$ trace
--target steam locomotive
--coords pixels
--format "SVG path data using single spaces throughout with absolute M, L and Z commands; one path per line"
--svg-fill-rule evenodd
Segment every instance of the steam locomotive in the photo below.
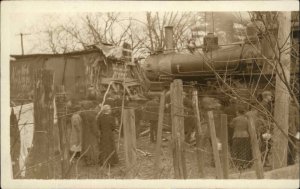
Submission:
M 188 48 L 189 52 L 174 52 L 172 42 L 166 41 L 167 50 L 164 52 L 153 54 L 146 58 L 143 68 L 146 76 L 152 83 L 152 90 L 160 90 L 162 86 L 166 87 L 174 79 L 182 79 L 184 83 L 192 83 L 194 87 L 198 88 L 199 94 L 210 95 L 214 94 L 218 98 L 226 98 L 227 102 L 229 97 L 225 97 L 223 84 L 220 80 L 226 81 L 232 87 L 242 96 L 248 99 L 255 98 L 264 90 L 269 90 L 274 91 L 275 81 L 275 75 L 273 67 L 268 64 L 262 56 L 259 36 L 254 30 L 253 25 L 247 26 L 247 38 L 243 41 L 226 45 L 218 45 L 218 39 L 214 34 L 210 33 L 204 37 L 202 46 L 198 47 Z M 299 60 L 297 59 L 291 63 L 291 73 L 293 72 L 294 77 L 291 76 L 291 82 L 295 83 L 295 90 L 299 91 L 299 83 L 297 79 L 299 72 Z M 165 31 L 166 40 L 172 39 L 172 32 L 167 30 L 171 28 L 166 26 Z M 296 43 L 298 43 L 298 37 L 296 37 Z
M 259 71 L 263 69 L 263 64 L 256 48 L 252 44 L 246 43 L 236 43 L 225 46 L 219 46 L 216 42 L 217 38 L 211 34 L 204 39 L 208 44 L 210 39 L 210 44 L 204 45 L 201 51 L 197 49 L 192 53 L 179 53 L 173 52 L 150 55 L 145 61 L 144 69 L 147 77 L 153 81 L 160 81 L 169 78 L 180 78 L 186 80 L 198 80 L 204 77 L 214 76 L 216 72 L 221 75 L 227 74 L 228 75 L 239 75 L 245 73 L 259 73 Z
M 174 48 L 172 42 L 166 41 L 166 51 L 164 52 L 153 54 L 146 58 L 143 68 L 146 75 L 150 81 L 163 83 L 167 83 L 175 79 L 181 79 L 185 82 L 193 81 L 205 87 L 208 81 L 216 83 L 216 77 L 225 79 L 229 79 L 239 84 L 239 86 L 243 85 L 245 89 L 251 85 L 259 85 L 259 88 L 267 89 L 274 80 L 274 72 L 273 67 L 266 63 L 266 62 L 262 56 L 259 36 L 253 25 L 247 25 L 247 38 L 243 41 L 225 45 L 219 45 L 217 36 L 212 33 L 210 33 L 204 37 L 202 46 L 198 47 L 188 48 L 189 52 L 174 52 Z M 172 28 L 166 26 L 165 31 L 166 40 L 172 40 Z M 299 60 L 295 60 L 291 66 L 293 71 L 298 75 Z M 298 36 L 296 40 L 298 44 Z

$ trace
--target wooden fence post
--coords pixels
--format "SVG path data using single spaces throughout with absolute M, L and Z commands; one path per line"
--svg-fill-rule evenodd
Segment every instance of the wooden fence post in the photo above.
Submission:
M 124 149 L 125 153 L 126 167 L 129 168 L 136 163 L 136 139 L 135 122 L 135 118 L 134 109 L 130 108 L 131 109 L 124 109 L 123 123 L 124 141 Z
M 34 103 L 34 127 L 33 146 L 29 154 L 26 173 L 28 176 L 28 178 L 39 179 L 49 179 L 53 178 L 53 160 L 49 157 L 53 157 L 53 154 L 50 154 L 51 150 L 53 147 L 53 141 L 49 141 L 49 137 L 51 140 L 51 130 L 53 126 L 53 72 L 46 70 L 38 70 L 35 76 L 35 80 Z
M 262 163 L 261 154 L 259 148 L 257 137 L 254 120 L 253 119 L 252 115 L 248 115 L 248 124 L 249 122 L 248 129 L 251 140 L 252 155 L 254 160 L 255 160 L 254 163 L 256 174 L 258 179 L 262 179 L 264 178 L 263 167 Z
M 197 157 L 198 173 L 200 178 L 202 178 L 204 177 L 203 166 L 204 168 L 203 162 L 204 164 L 204 158 L 203 153 L 201 150 L 202 147 L 203 149 L 203 131 L 201 127 L 200 112 L 199 113 L 198 98 L 198 91 L 196 90 L 194 90 L 192 99 L 193 105 L 194 114 L 196 118 L 196 125 L 197 123 L 196 130 L 196 147 Z
M 186 167 L 185 160 L 184 139 L 184 116 L 183 95 L 183 90 L 182 81 L 177 79 L 175 80 L 174 80 L 170 87 L 171 93 L 171 106 L 172 128 L 172 139 L 173 147 L 172 145 L 173 151 L 173 163 L 175 175 L 175 178 L 180 179 L 186 179 L 187 177 Z
M 164 90 L 161 94 L 160 101 L 159 113 L 158 118 L 157 136 L 156 147 L 156 154 L 154 166 L 155 178 L 157 179 L 159 178 L 160 166 L 160 159 L 161 147 L 162 135 L 162 131 L 164 116 L 165 99 L 165 95 L 166 93 Z
M 59 86 L 56 94 L 55 101 L 57 109 L 57 120 L 59 131 L 60 144 L 61 154 L 61 164 L 62 178 L 68 178 L 68 172 L 70 167 L 69 160 L 69 146 L 67 138 L 67 133 L 66 114 L 67 114 L 66 109 L 66 94 L 64 88 L 64 86 Z
M 229 158 L 228 140 L 228 134 L 227 119 L 227 115 L 225 114 L 221 114 L 221 124 L 222 134 L 221 138 L 222 144 L 222 163 L 224 179 L 228 179 L 229 173 Z
M 217 176 L 218 179 L 223 179 L 223 170 L 222 172 L 220 157 L 217 144 L 217 139 L 216 134 L 214 121 L 213 114 L 212 110 L 207 112 L 208 116 L 208 120 L 210 132 L 211 142 L 212 142 L 213 154 L 215 164 L 216 168 Z

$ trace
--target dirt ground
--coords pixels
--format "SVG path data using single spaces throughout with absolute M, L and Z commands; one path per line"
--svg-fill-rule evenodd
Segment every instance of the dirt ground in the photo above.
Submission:
M 149 135 L 141 137 L 137 138 L 137 148 L 139 149 L 137 152 L 137 163 L 130 168 L 127 169 L 125 165 L 125 160 L 123 142 L 121 137 L 119 152 L 118 151 L 119 160 L 119 164 L 113 167 L 109 168 L 102 168 L 99 166 L 88 166 L 84 165 L 83 161 L 79 161 L 77 168 L 75 164 L 73 165 L 71 173 L 71 180 L 76 178 L 81 179 L 122 179 L 126 178 L 131 179 L 154 179 L 154 167 L 153 167 L 155 159 L 155 143 L 150 143 Z M 161 158 L 159 173 L 159 179 L 173 179 L 174 177 L 173 160 L 171 150 L 171 133 L 167 132 L 163 132 L 163 137 L 164 139 L 162 143 Z M 186 145 L 186 162 L 188 179 L 198 179 L 196 156 L 195 148 L 194 146 Z M 210 179 L 216 178 L 215 169 L 212 162 L 212 154 L 207 153 L 205 157 L 205 169 L 204 167 L 205 178 Z M 233 168 L 231 163 L 230 174 L 239 173 L 239 170 Z M 117 134 L 115 134 L 115 141 L 117 141 Z M 145 151 L 148 155 L 143 154 Z M 249 169 L 242 172 L 250 171 Z M 208 147 L 206 150 L 210 150 Z M 143 152 L 138 151 L 142 150 Z

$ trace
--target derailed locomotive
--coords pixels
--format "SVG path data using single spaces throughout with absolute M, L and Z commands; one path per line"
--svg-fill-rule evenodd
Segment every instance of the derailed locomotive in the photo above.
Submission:
M 263 69 L 263 65 L 259 58 L 259 54 L 255 48 L 251 44 L 243 43 L 236 43 L 226 46 L 220 47 L 216 44 L 211 51 L 202 51 L 198 50 L 192 54 L 193 53 L 179 53 L 173 52 L 162 54 L 150 55 L 145 61 L 145 67 L 144 69 L 149 79 L 154 81 L 158 81 L 162 80 L 166 77 L 175 78 L 183 78 L 187 79 L 189 77 L 192 79 L 198 78 L 206 76 L 213 76 L 215 71 L 222 75 L 225 74 L 231 75 L 234 74 L 239 74 L 252 71 L 257 73 L 260 69 L 259 68 Z
M 230 86 L 240 94 L 249 99 L 259 95 L 264 90 L 274 90 L 275 74 L 274 67 L 268 63 L 262 55 L 263 48 L 257 32 L 252 24 L 247 25 L 247 38 L 243 41 L 226 45 L 218 45 L 218 38 L 211 33 L 204 37 L 202 46 L 198 47 L 193 46 L 193 48 L 188 47 L 189 52 L 174 52 L 172 42 L 166 42 L 167 51 L 163 53 L 159 53 L 153 54 L 146 58 L 144 65 L 144 70 L 147 77 L 156 83 L 168 85 L 173 79 L 182 79 L 184 83 L 193 83 L 195 87 L 199 89 L 200 94 L 210 94 L 214 93 L 219 99 L 224 97 L 225 88 Z M 297 54 L 291 63 L 292 83 L 296 84 L 295 88 L 299 88 L 297 80 L 299 71 L 299 57 Z M 293 36 L 292 43 L 299 50 L 299 43 L 297 34 L 299 29 L 293 30 Z M 173 28 L 166 27 L 166 40 L 171 38 L 168 34 L 172 36 L 172 32 L 167 31 Z

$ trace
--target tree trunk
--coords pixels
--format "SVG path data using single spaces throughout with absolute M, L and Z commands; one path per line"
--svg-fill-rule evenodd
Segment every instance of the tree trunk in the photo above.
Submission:
M 289 92 L 286 86 L 278 74 L 276 76 L 275 100 L 274 119 L 278 123 L 278 127 L 282 127 L 283 133 L 276 127 L 274 129 L 272 152 L 273 157 L 272 160 L 272 165 L 274 169 L 282 167 L 287 165 L 287 159 L 288 139 L 284 135 L 285 132 L 286 136 L 288 132 L 288 128 L 289 122 L 288 124 L 289 108 L 289 96 L 290 98 Z M 291 12 L 279 12 L 278 19 L 278 46 L 283 49 L 287 49 L 290 45 L 290 37 L 289 37 L 291 26 Z M 289 83 L 290 77 L 290 50 L 288 50 L 283 53 L 278 52 L 279 62 L 277 65 L 277 69 L 279 70 L 279 74 Z
M 151 17 L 151 12 L 147 12 L 146 14 L 147 18 L 147 23 L 149 35 L 151 47 L 151 51 L 154 51 L 154 49 L 152 35 L 151 29 L 152 25 L 151 22 L 152 24 Z

